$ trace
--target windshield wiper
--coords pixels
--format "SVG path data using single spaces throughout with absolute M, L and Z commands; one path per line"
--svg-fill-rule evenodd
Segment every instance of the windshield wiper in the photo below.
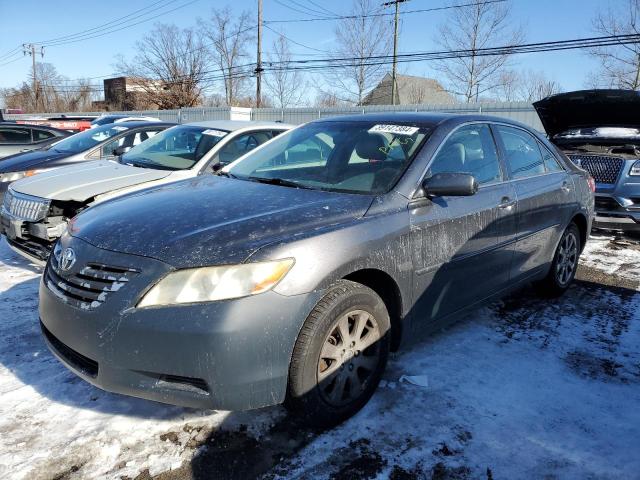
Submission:
M 236 175 L 232 174 L 229 172 L 221 170 L 220 170 L 216 172 L 216 175 L 221 176 L 225 176 L 225 177 L 237 179 L 238 178 Z
M 292 181 L 284 179 L 278 178 L 268 178 L 260 177 L 250 176 L 245 178 L 249 179 L 247 180 L 268 184 L 282 186 L 304 189 L 313 189 L 312 187 L 308 186 Z

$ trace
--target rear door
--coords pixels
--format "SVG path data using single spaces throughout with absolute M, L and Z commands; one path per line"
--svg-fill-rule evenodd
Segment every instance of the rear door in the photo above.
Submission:
M 499 145 L 503 153 L 510 177 L 517 199 L 517 221 L 518 239 L 514 246 L 513 266 L 511 275 L 514 282 L 521 280 L 535 274 L 551 261 L 559 238 L 571 212 L 571 203 L 573 184 L 567 173 L 551 152 L 530 133 L 521 128 L 502 124 L 494 125 Z
M 512 250 L 509 244 L 510 240 L 515 240 L 516 202 L 513 187 L 506 180 L 490 127 L 485 123 L 475 123 L 460 127 L 448 137 L 437 152 L 425 177 L 446 172 L 472 174 L 480 185 L 477 194 L 467 197 L 442 197 L 414 201 L 409 205 L 415 275 L 414 284 L 415 324 L 424 326 L 481 300 L 504 288 L 508 284 Z

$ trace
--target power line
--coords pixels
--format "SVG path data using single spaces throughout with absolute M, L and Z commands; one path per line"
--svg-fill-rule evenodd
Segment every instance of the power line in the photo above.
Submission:
M 131 17 L 135 19 L 142 17 L 144 15 L 134 15 L 140 12 L 151 9 L 159 4 L 166 3 L 158 8 L 162 8 L 175 1 L 176 0 L 158 0 L 144 7 L 117 18 L 105 23 L 92 28 L 71 34 L 66 35 L 36 42 L 32 42 L 36 44 L 47 45 L 56 42 L 73 38 L 84 34 L 88 34 L 92 32 L 101 31 L 116 23 Z
M 342 20 L 347 19 L 355 19 L 390 16 L 394 15 L 394 13 L 386 12 L 388 13 L 375 13 L 363 15 L 342 15 L 327 17 L 301 19 L 271 20 L 265 20 L 264 23 L 292 23 L 303 22 L 326 21 Z M 432 12 L 460 8 L 469 7 L 473 6 L 506 2 L 508 0 L 487 0 L 480 3 L 478 2 L 453 5 L 439 7 L 435 7 L 423 9 L 407 10 L 402 14 L 423 13 Z
M 84 35 L 71 40 L 42 44 L 46 46 L 57 46 L 80 42 L 104 36 L 113 33 L 124 30 L 155 19 L 183 8 L 200 0 L 191 0 L 176 7 L 140 21 L 117 28 L 108 30 L 108 31 L 96 34 Z
M 296 41 L 279 32 L 265 24 L 263 26 L 279 36 L 281 36 L 292 43 L 304 48 L 325 54 L 329 54 L 330 52 L 312 47 L 309 46 Z
M 473 56 L 490 56 L 548 52 L 640 43 L 640 33 L 629 35 L 618 35 L 533 43 L 474 49 L 406 53 L 397 55 L 397 63 L 402 63 L 467 58 Z M 356 66 L 382 65 L 391 64 L 393 55 L 375 55 L 367 57 L 351 57 L 279 61 L 263 63 L 263 72 L 275 72 L 285 70 L 312 72 L 321 72 L 334 69 Z M 256 63 L 235 66 L 230 76 L 219 69 L 204 72 L 208 73 L 221 72 L 214 75 L 202 77 L 201 81 L 214 81 L 232 78 L 249 78 L 255 75 L 254 71 Z M 181 84 L 187 82 L 180 80 L 162 82 L 166 86 Z

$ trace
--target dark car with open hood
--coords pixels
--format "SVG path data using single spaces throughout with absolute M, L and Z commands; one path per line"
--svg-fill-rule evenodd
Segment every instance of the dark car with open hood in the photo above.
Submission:
M 560 94 L 549 97 L 534 104 L 551 142 L 559 148 L 578 166 L 589 172 L 596 181 L 595 203 L 596 213 L 594 228 L 640 232 L 640 92 L 625 90 L 587 90 Z
M 130 194 L 87 209 L 74 218 L 50 255 L 40 286 L 41 330 L 52 352 L 77 375 L 106 390 L 173 404 L 231 410 L 258 408 L 283 402 L 310 423 L 322 425 L 336 424 L 359 410 L 375 391 L 385 368 L 389 351 L 439 329 L 469 309 L 533 281 L 547 295 L 561 295 L 571 284 L 592 223 L 593 199 L 588 174 L 565 159 L 542 135 L 518 123 L 485 116 L 404 113 L 351 116 L 316 121 L 283 133 L 222 169 L 218 176 L 204 176 Z

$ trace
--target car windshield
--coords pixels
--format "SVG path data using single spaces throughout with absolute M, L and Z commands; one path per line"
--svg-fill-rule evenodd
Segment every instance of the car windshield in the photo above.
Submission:
M 134 147 L 121 158 L 122 163 L 148 168 L 156 168 L 170 170 L 182 170 L 191 168 L 200 160 L 221 140 L 229 133 L 229 131 L 190 125 L 179 125 L 160 132 L 152 138 Z
M 127 130 L 128 127 L 112 125 L 111 124 L 100 127 L 91 129 L 71 136 L 54 144 L 50 149 L 63 153 L 78 153 L 83 152 L 92 148 Z
M 294 187 L 365 194 L 383 193 L 389 191 L 400 178 L 419 150 L 429 132 L 427 128 L 409 124 L 399 124 L 395 122 L 334 121 L 309 124 L 283 134 L 261 148 L 232 164 L 224 170 L 224 174 L 241 179 Z

